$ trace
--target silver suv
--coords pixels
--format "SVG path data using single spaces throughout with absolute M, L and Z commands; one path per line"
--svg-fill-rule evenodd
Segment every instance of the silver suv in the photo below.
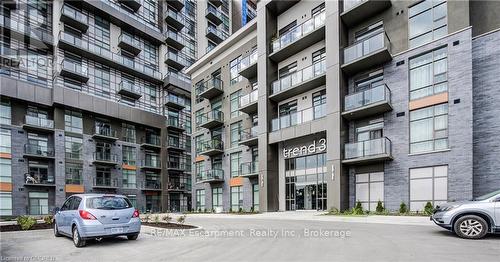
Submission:
M 460 237 L 470 239 L 478 239 L 483 237 L 488 233 L 500 233 L 500 189 L 491 193 L 479 197 L 471 201 L 463 202 L 451 202 L 439 205 L 437 207 L 430 219 L 440 226 L 453 232 Z

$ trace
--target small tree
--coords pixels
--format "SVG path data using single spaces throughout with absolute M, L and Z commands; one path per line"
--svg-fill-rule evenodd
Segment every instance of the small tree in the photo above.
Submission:
M 244 210 L 240 207 L 238 210 L 238 213 L 242 213 L 243 211 Z
M 400 215 L 401 214 L 406 214 L 408 211 L 406 204 L 403 202 L 401 202 L 399 210 Z
M 29 230 L 37 223 L 35 218 L 28 216 L 19 216 L 17 219 L 17 224 L 20 225 L 21 229 L 24 230 Z
M 169 214 L 165 214 L 167 215 L 163 216 L 162 220 L 166 222 L 166 223 L 170 223 L 172 219 L 172 218 Z
M 385 210 L 384 205 L 383 207 L 382 201 L 379 200 L 376 207 L 376 213 L 383 213 Z
M 363 215 L 363 210 L 362 205 L 360 201 L 357 201 L 355 206 L 353 210 L 353 214 L 356 215 Z
M 427 202 L 424 208 L 424 213 L 427 215 L 432 215 L 433 211 L 434 213 L 434 208 L 431 202 Z

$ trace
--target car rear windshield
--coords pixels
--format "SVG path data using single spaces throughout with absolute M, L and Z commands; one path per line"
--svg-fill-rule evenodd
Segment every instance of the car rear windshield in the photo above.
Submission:
M 87 208 L 96 209 L 112 210 L 121 209 L 131 208 L 133 206 L 127 198 L 111 196 L 103 196 L 101 197 L 91 197 L 87 199 L 86 204 Z

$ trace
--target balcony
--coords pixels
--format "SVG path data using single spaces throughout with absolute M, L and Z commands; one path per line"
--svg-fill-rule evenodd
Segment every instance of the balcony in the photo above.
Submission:
M 345 144 L 345 154 L 343 162 L 345 164 L 350 164 L 355 165 L 386 161 L 387 160 L 392 160 L 392 144 L 390 140 L 385 137 L 375 139 L 352 143 Z
M 54 159 L 54 150 L 46 146 L 42 146 L 35 144 L 25 144 L 24 147 L 24 152 L 23 157 L 25 158 L 40 159 Z
M 322 117 L 326 116 L 326 104 L 322 104 L 317 106 L 311 107 L 300 111 L 294 112 L 272 119 L 271 126 L 271 131 L 273 132 L 290 127 L 295 126 L 311 121 L 322 118 Z
M 288 57 L 301 51 L 325 38 L 325 24 L 326 12 L 324 11 L 299 25 L 282 35 L 271 41 L 271 54 L 269 55 L 270 59 L 277 63 L 282 61 Z
M 145 180 L 144 182 L 140 183 L 140 188 L 145 191 L 161 191 L 162 189 L 162 184 L 160 181 L 154 180 Z
M 92 136 L 93 139 L 97 139 L 106 140 L 115 141 L 119 139 L 115 130 L 113 130 L 109 127 L 95 126 L 94 130 L 94 134 Z
M 257 176 L 259 175 L 259 171 L 258 169 L 259 167 L 258 162 L 249 162 L 245 163 L 242 163 L 240 166 L 240 176 L 243 177 L 252 177 Z
M 185 6 L 184 1 L 185 0 L 170 0 L 166 2 L 168 3 L 168 5 L 172 6 L 174 8 L 179 11 Z
M 135 84 L 127 81 L 124 81 L 122 80 L 119 85 L 118 94 L 132 98 L 136 100 L 143 96 L 142 95 L 140 92 L 140 88 L 139 87 L 134 85 Z
M 23 42 L 27 41 L 25 37 L 29 37 L 29 41 L 31 46 L 45 50 L 49 47 L 46 45 L 53 46 L 53 41 L 52 30 L 39 26 L 39 23 L 33 21 L 26 25 L 26 19 L 12 19 L 2 14 L 2 19 L 0 19 L 0 27 L 4 30 L 3 34 L 11 33 L 10 34 L 11 39 L 16 39 L 19 41 Z
M 272 83 L 271 94 L 268 98 L 276 102 L 282 101 L 305 92 L 321 86 L 326 84 L 326 63 L 324 59 L 311 65 L 301 70 L 292 73 L 285 76 L 281 77 Z
M 346 74 L 351 75 L 358 73 L 378 65 L 381 65 L 392 60 L 392 56 L 390 52 L 390 41 L 385 32 L 378 32 L 371 36 L 353 44 L 348 47 L 344 48 L 342 69 Z
M 391 92 L 389 88 L 384 84 L 363 91 L 352 94 L 347 95 L 345 98 L 344 112 L 342 114 L 343 117 L 350 120 L 357 119 L 373 115 L 384 113 L 392 110 L 391 101 Z
M 175 95 L 171 93 L 167 93 L 169 94 L 165 95 L 165 106 L 172 108 L 174 108 L 180 110 L 184 109 L 186 105 L 186 99 L 183 97 L 176 95 Z
M 165 20 L 168 25 L 174 28 L 179 31 L 183 29 L 186 23 L 186 20 L 184 16 L 179 12 L 171 8 L 168 8 L 168 6 L 165 15 Z
M 168 72 L 165 76 L 163 85 L 168 89 L 187 91 L 191 92 L 191 81 L 189 77 L 182 73 L 178 72 L 176 73 L 172 72 Z
M 223 41 L 228 38 L 228 34 L 220 29 L 210 26 L 208 26 L 206 30 L 206 37 L 212 41 L 217 44 L 219 44 Z
M 210 157 L 215 155 L 222 154 L 224 151 L 224 147 L 223 142 L 219 139 L 209 139 L 211 140 L 201 142 L 199 150 L 201 152 L 198 154 L 208 156 Z
M 222 24 L 223 20 L 222 19 L 224 15 L 222 12 L 213 6 L 212 5 L 208 5 L 208 7 L 205 12 L 205 16 L 207 19 L 209 21 L 218 26 L 218 25 Z
M 1 45 L 0 46 L 0 58 L 2 62 L 3 65 L 14 68 L 19 68 L 21 59 L 20 58 L 20 50 L 12 49 L 12 48 Z
M 28 173 L 24 174 L 25 186 L 44 186 L 55 187 L 55 180 L 54 176 L 46 174 L 37 173 L 31 172 L 32 173 Z
M 222 5 L 223 1 L 221 0 L 208 0 L 208 2 L 209 2 L 213 5 L 217 7 L 220 7 Z
M 223 182 L 224 180 L 224 171 L 220 169 L 213 169 L 209 170 L 201 171 L 200 173 L 196 175 L 196 182 L 199 183 L 204 183 L 219 182 Z
M 196 95 L 207 99 L 211 99 L 220 95 L 223 94 L 223 82 L 221 79 L 217 78 L 212 78 L 208 80 L 197 84 L 196 83 L 195 92 Z
M 242 58 L 240 64 L 240 68 L 238 74 L 248 79 L 250 79 L 254 78 L 257 74 L 257 64 L 258 56 L 257 49 L 254 49 L 250 54 Z
M 84 15 L 81 11 L 67 4 L 64 4 L 61 11 L 61 15 L 60 19 L 62 22 L 82 31 L 82 33 L 85 33 L 88 29 L 89 27 L 88 16 Z
M 254 146 L 258 144 L 258 137 L 257 126 L 255 126 L 249 129 L 243 130 L 240 133 L 240 138 L 239 145 L 244 145 L 249 147 Z
M 222 111 L 214 110 L 211 111 L 206 113 L 200 116 L 197 120 L 197 125 L 200 127 L 209 129 L 217 127 L 223 125 L 224 119 L 224 115 Z
M 163 83 L 163 77 L 157 68 L 152 67 L 143 63 L 122 55 L 118 53 L 114 53 L 95 44 L 87 41 L 63 31 L 60 31 L 58 46 L 62 49 L 76 54 L 86 58 L 91 59 L 114 68 L 118 70 L 123 71 L 139 78 L 159 84 Z
M 139 0 L 118 0 L 118 2 L 125 6 L 126 6 L 131 9 L 135 12 L 137 12 L 141 6 L 141 1 Z
M 112 154 L 107 152 L 94 152 L 93 155 L 93 163 L 95 164 L 104 165 L 108 165 L 112 166 L 117 165 L 118 161 L 118 157 L 116 154 Z
M 180 50 L 184 48 L 186 44 L 186 43 L 185 39 L 183 35 L 177 32 L 170 30 L 168 30 L 164 33 L 165 37 L 165 41 L 167 44 L 168 45 L 173 47 L 178 50 Z
M 181 70 L 188 66 L 188 59 L 186 56 L 179 53 L 170 52 L 170 51 L 165 54 L 165 63 L 170 66 L 176 68 L 177 70 Z
M 188 165 L 184 162 L 178 161 L 168 161 L 167 164 L 167 168 L 169 171 L 173 171 L 182 172 L 186 170 L 187 166 Z
M 170 191 L 176 192 L 191 191 L 191 185 L 185 182 L 172 182 L 168 184 L 167 190 Z
M 240 107 L 239 109 L 240 111 L 250 115 L 256 113 L 258 108 L 258 89 L 257 89 L 255 90 L 254 90 L 250 93 L 240 97 L 239 104 L 240 102 Z
M 185 122 L 186 120 L 171 116 L 167 116 L 166 125 L 168 129 L 170 129 L 175 130 L 180 132 L 185 130 Z
M 135 56 L 139 55 L 142 50 L 141 47 L 141 43 L 139 40 L 128 34 L 123 33 L 119 36 L 118 41 L 118 46 L 122 49 L 127 51 L 135 55 Z
M 118 188 L 118 180 L 105 177 L 95 177 L 93 180 L 93 188 L 111 189 L 115 189 Z
M 26 115 L 25 118 L 25 124 L 23 124 L 23 129 L 39 131 L 46 132 L 53 132 L 54 130 L 54 122 L 55 121 L 44 118 L 33 116 Z
M 89 78 L 88 72 L 88 68 L 82 64 L 76 63 L 70 60 L 64 59 L 61 63 L 61 68 L 60 75 L 64 77 L 66 77 L 77 80 L 84 83 L 88 82 Z
M 161 170 L 162 167 L 161 166 L 160 155 L 146 155 L 145 159 L 142 161 L 141 165 L 141 169 L 145 170 L 149 170 L 156 171 Z
M 167 150 L 185 151 L 189 149 L 187 146 L 187 143 L 186 139 L 182 139 L 177 137 L 173 137 L 169 136 L 167 140 Z
M 370 18 L 391 6 L 391 0 L 351 0 L 347 1 L 343 1 L 343 12 L 339 15 L 346 26 L 351 27 L 361 22 Z
M 147 134 L 146 136 L 141 139 L 141 147 L 145 148 L 154 149 L 161 149 L 161 139 L 159 135 L 155 134 Z

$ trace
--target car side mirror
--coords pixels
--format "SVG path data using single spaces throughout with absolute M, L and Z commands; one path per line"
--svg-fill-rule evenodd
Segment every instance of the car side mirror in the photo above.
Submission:
M 62 210 L 58 207 L 55 207 L 54 210 L 54 214 L 56 214 L 60 212 Z

